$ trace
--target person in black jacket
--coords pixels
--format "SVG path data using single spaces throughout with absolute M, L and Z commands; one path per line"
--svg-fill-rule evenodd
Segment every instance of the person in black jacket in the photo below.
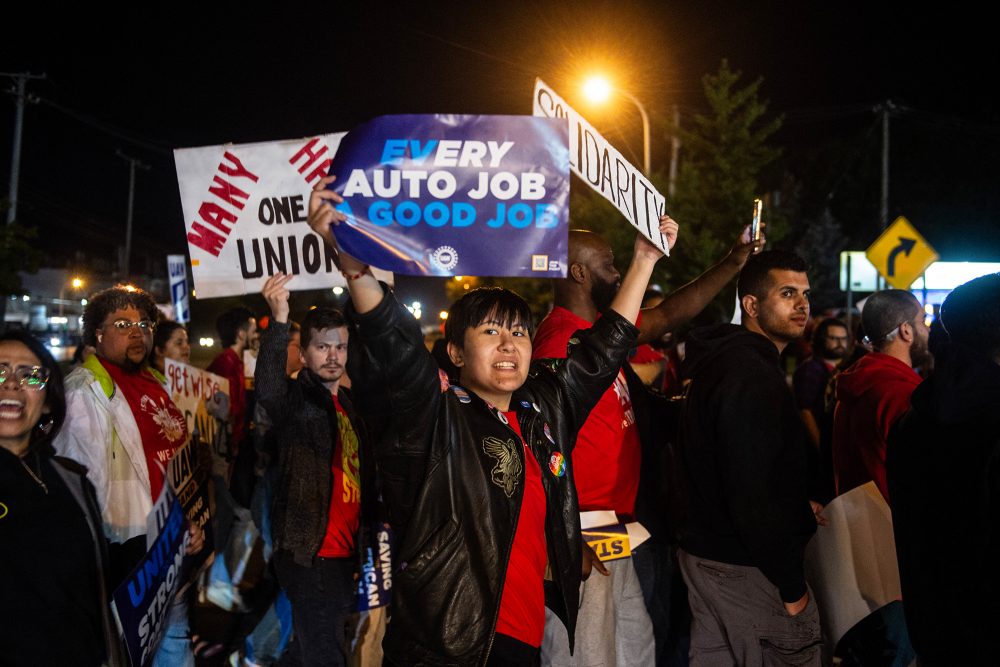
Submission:
M 1000 526 L 1000 324 L 1000 272 L 974 279 L 954 289 L 943 302 L 940 318 L 949 340 L 934 351 L 934 372 L 912 392 L 910 408 L 891 430 L 888 440 L 886 466 L 905 620 L 920 665 L 997 665 L 1000 647 L 995 631 L 1000 627 Z
M 262 340 L 255 373 L 256 398 L 272 420 L 271 433 L 277 443 L 279 470 L 272 507 L 272 528 L 275 567 L 279 582 L 291 602 L 295 637 L 289 650 L 299 653 L 303 666 L 346 664 L 345 624 L 355 604 L 358 538 L 363 496 L 374 492 L 373 484 L 362 482 L 362 469 L 364 428 L 356 416 L 348 392 L 339 385 L 345 371 L 349 335 L 346 321 L 340 311 L 322 307 L 312 308 L 302 321 L 300 355 L 304 366 L 294 380 L 286 376 L 289 323 L 289 275 L 277 274 L 267 279 L 261 291 L 271 310 L 271 321 Z
M 3 593 L 5 620 L 0 625 L 0 662 L 6 665 L 116 666 L 125 664 L 124 651 L 110 609 L 107 544 L 94 488 L 86 476 L 86 469 L 70 459 L 56 456 L 51 443 L 65 420 L 66 408 L 63 378 L 58 365 L 43 345 L 25 331 L 8 331 L 0 336 L 0 546 L 0 589 Z
M 811 508 L 807 488 L 807 467 L 799 417 L 778 358 L 781 350 L 803 333 L 809 314 L 807 265 L 795 255 L 774 251 L 752 256 L 740 274 L 738 286 L 743 325 L 724 324 L 693 331 L 688 340 L 683 375 L 689 380 L 681 426 L 681 459 L 688 500 L 678 556 L 688 589 L 693 619 L 691 634 L 691 664 L 821 664 L 819 615 L 803 575 L 804 546 L 815 531 L 819 506 Z
M 473 290 L 453 304 L 446 322 L 447 353 L 459 372 L 460 386 L 449 384 L 425 346 L 418 323 L 373 276 L 366 265 L 341 251 L 339 261 L 353 298 L 346 311 L 352 324 L 351 376 L 360 397 L 370 383 L 387 389 L 393 426 L 375 446 L 391 523 L 401 535 L 391 621 L 383 644 L 387 664 L 537 665 L 547 605 L 561 617 L 572 639 L 583 567 L 577 502 L 569 459 L 577 431 L 634 346 L 637 330 L 633 325 L 649 276 L 661 252 L 640 236 L 632 264 L 608 313 L 592 328 L 578 333 L 566 360 L 531 363 L 531 317 L 526 303 L 516 294 L 500 288 Z M 345 218 L 331 206 L 341 198 L 325 188 L 332 178 L 319 183 L 310 201 L 310 226 L 335 248 L 330 226 Z

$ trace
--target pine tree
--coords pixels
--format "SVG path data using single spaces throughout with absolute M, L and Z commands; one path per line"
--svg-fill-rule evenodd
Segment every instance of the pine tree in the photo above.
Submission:
M 730 69 L 727 61 L 723 60 L 718 71 L 703 78 L 703 85 L 710 112 L 693 116 L 688 128 L 679 131 L 682 142 L 675 197 L 668 204 L 667 210 L 681 225 L 681 235 L 672 265 L 676 286 L 694 278 L 724 255 L 744 226 L 751 221 L 753 199 L 762 195 L 761 179 L 766 168 L 780 156 L 781 151 L 767 142 L 781 126 L 782 117 L 767 118 L 768 102 L 759 98 L 761 78 L 745 86 L 740 86 L 741 73 Z M 769 205 L 765 197 L 766 232 L 769 244 L 779 240 L 786 226 L 779 207 Z

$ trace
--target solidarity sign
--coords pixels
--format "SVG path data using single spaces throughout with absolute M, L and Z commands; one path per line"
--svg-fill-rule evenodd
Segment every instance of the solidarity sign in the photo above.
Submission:
M 631 225 L 665 253 L 669 255 L 666 239 L 658 232 L 659 217 L 665 213 L 665 199 L 642 172 L 631 164 L 579 114 L 574 110 L 551 88 L 540 79 L 536 79 L 533 107 L 534 116 L 563 119 L 568 123 L 570 167 L 576 175 L 617 208 Z
M 341 141 L 329 172 L 338 178 L 329 187 L 345 198 L 338 208 L 348 216 L 347 222 L 333 227 L 337 242 L 346 252 L 378 268 L 410 275 L 447 276 L 452 275 L 565 277 L 568 239 L 569 161 L 566 124 L 563 120 L 516 116 L 396 115 L 378 117 L 351 130 Z

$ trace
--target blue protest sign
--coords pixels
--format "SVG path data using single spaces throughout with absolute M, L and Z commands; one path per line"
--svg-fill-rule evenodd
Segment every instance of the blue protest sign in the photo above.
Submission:
M 391 601 L 392 575 L 392 561 L 391 554 L 392 532 L 387 524 L 380 524 L 373 527 L 371 534 L 373 538 L 363 549 L 361 570 L 359 578 L 357 594 L 357 608 L 360 612 L 388 605 Z
M 122 584 L 113 592 L 112 603 L 127 650 L 131 664 L 135 667 L 150 665 L 166 627 L 166 621 L 170 605 L 183 578 L 182 567 L 188 534 L 184 512 L 179 501 L 174 497 L 170 502 L 168 515 L 155 541 L 147 553 Z
M 517 116 L 425 115 L 380 116 L 351 130 L 341 142 L 329 172 L 338 178 L 330 187 L 346 200 L 338 208 L 348 215 L 348 222 L 333 227 L 338 244 L 348 253 L 376 267 L 403 274 L 440 276 L 461 275 L 542 277 L 565 277 L 568 240 L 569 162 L 566 120 Z

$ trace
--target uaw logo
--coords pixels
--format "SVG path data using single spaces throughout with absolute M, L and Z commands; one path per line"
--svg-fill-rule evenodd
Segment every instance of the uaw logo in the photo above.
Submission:
M 518 457 L 515 443 L 513 439 L 503 440 L 490 435 L 483 440 L 483 446 L 484 452 L 496 460 L 496 464 L 491 471 L 491 478 L 494 484 L 502 488 L 508 498 L 512 497 L 523 470 L 520 458 Z
M 443 270 L 450 271 L 457 267 L 459 260 L 457 251 L 452 246 L 444 245 L 435 249 L 431 254 L 431 261 Z

